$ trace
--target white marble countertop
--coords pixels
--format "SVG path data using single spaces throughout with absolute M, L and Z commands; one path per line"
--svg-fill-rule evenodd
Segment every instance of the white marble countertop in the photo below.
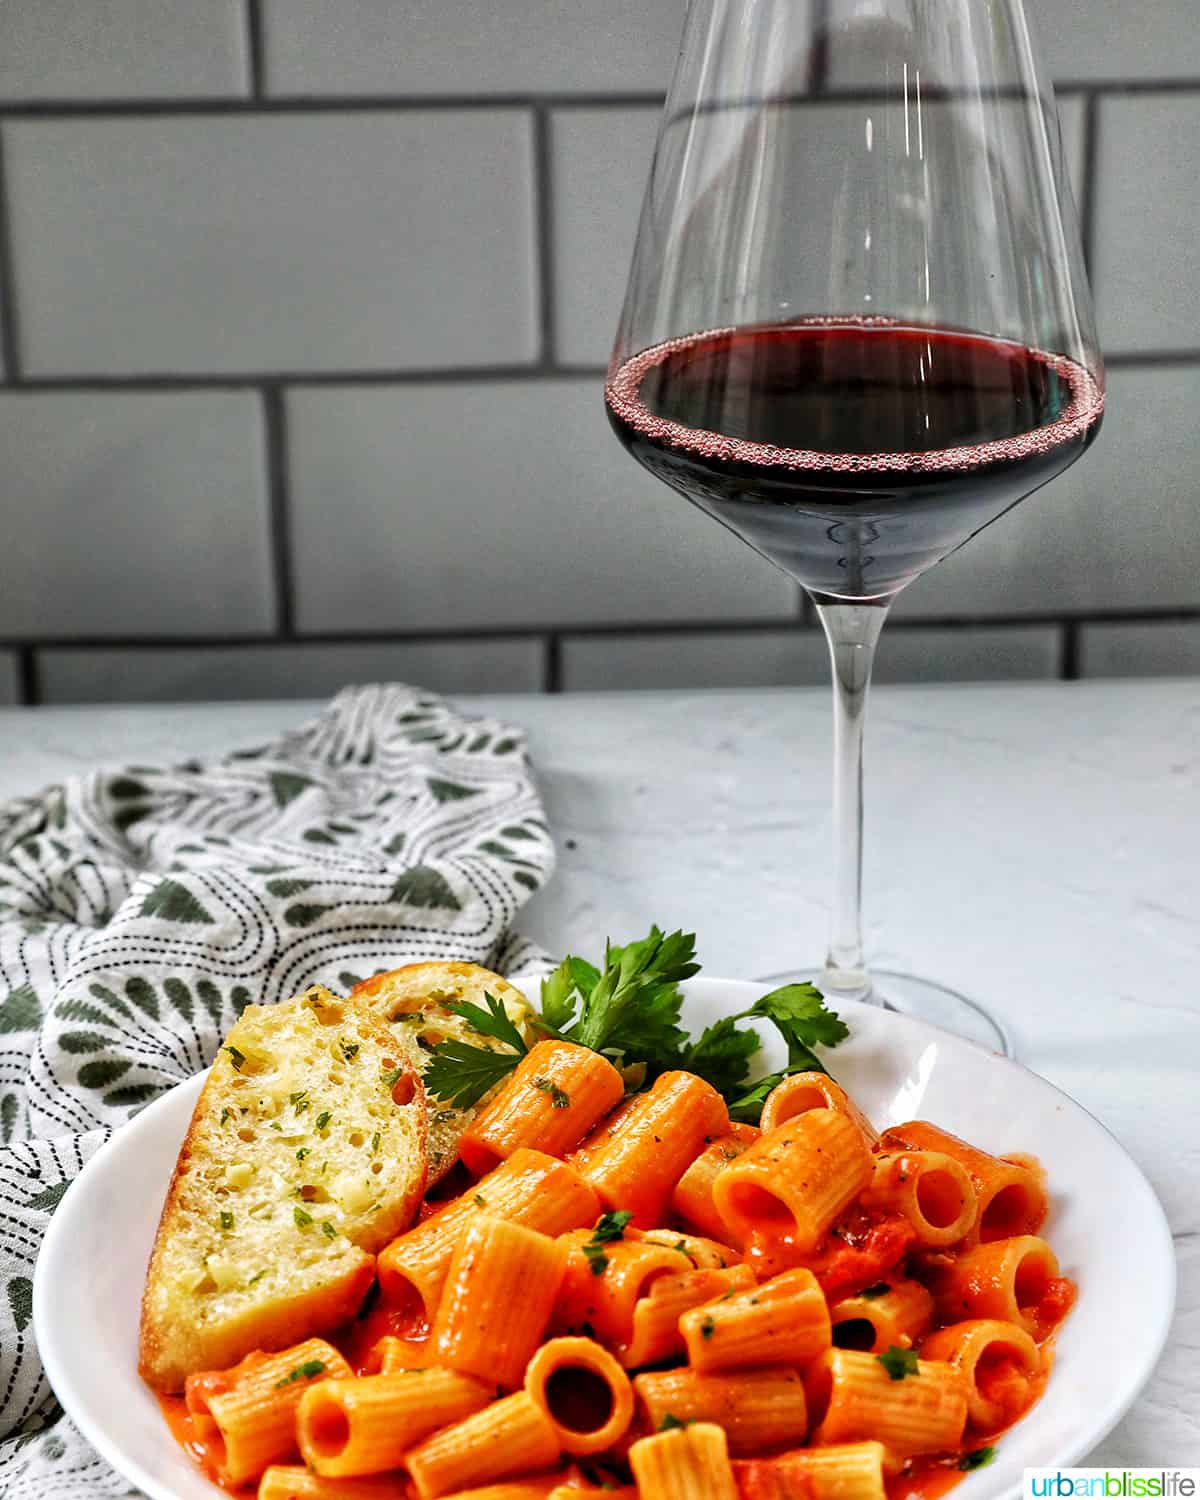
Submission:
M 927 975 L 968 993 L 1008 1022 L 1021 1060 L 1070 1093 L 1112 1129 L 1143 1167 L 1166 1206 L 1180 1257 L 1179 1305 L 1171 1343 L 1148 1389 L 1091 1462 L 1143 1466 L 1200 1464 L 1200 711 L 1200 681 L 879 688 L 873 702 L 868 742 L 866 910 L 870 961 Z M 528 907 L 524 928 L 551 949 L 586 951 L 649 924 L 694 928 L 708 973 L 755 978 L 821 958 L 827 893 L 829 708 L 825 692 L 798 690 L 466 699 L 526 727 L 560 851 L 558 874 Z M 310 715 L 313 704 L 274 704 L 0 711 L 0 796 L 24 792 L 94 764 L 180 759 L 252 743 Z

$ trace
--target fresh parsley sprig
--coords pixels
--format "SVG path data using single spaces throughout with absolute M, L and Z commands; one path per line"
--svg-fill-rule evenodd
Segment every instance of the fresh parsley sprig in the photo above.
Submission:
M 678 931 L 666 934 L 655 925 L 644 939 L 622 946 L 607 943 L 603 970 L 577 955 L 568 955 L 541 985 L 541 1013 L 531 1019 L 533 1029 L 543 1035 L 588 1047 L 605 1055 L 625 1074 L 627 1086 L 637 1090 L 668 1069 L 683 1068 L 707 1080 L 725 1097 L 732 1118 L 757 1124 L 766 1095 L 789 1072 L 826 1070 L 813 1048 L 837 1046 L 848 1030 L 812 984 L 790 984 L 771 991 L 742 1013 L 720 1019 L 692 1041 L 680 1023 L 683 998 L 679 985 L 698 972 L 694 935 Z M 448 1006 L 475 1031 L 503 1043 L 503 1051 L 449 1040 L 436 1047 L 424 1076 L 429 1093 L 462 1109 L 473 1105 L 514 1070 L 529 1048 L 500 1002 L 487 995 L 487 1010 L 464 1001 Z M 753 1022 L 768 1021 L 781 1033 L 787 1049 L 787 1067 L 746 1087 L 761 1041 Z

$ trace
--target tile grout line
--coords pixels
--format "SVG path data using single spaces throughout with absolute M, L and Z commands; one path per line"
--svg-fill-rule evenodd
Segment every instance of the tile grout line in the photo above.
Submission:
M 543 693 L 553 695 L 563 693 L 562 633 L 552 630 L 545 637 Z
M 1063 626 L 1062 648 L 1060 667 L 1060 681 L 1075 681 L 1080 679 L 1080 620 L 1065 620 Z
M 557 340 L 557 316 L 555 270 L 556 263 L 553 220 L 554 196 L 550 110 L 544 105 L 536 105 L 532 112 L 535 237 L 534 269 L 537 279 L 536 293 L 539 318 L 539 368 L 543 374 L 554 372 Z
M 233 391 L 257 390 L 268 384 L 304 387 L 369 387 L 503 383 L 558 380 L 567 381 L 604 381 L 605 366 L 534 362 L 487 366 L 365 371 L 341 370 L 319 371 L 291 371 L 283 370 L 217 374 L 166 374 L 23 376 L 19 383 L 30 392 L 82 394 L 122 391 L 138 392 L 218 390 Z M 1200 346 L 1174 350 L 1154 350 L 1105 353 L 1106 366 L 1111 369 L 1146 369 L 1200 366 Z
M 482 626 L 451 630 L 430 629 L 294 633 L 286 637 L 272 633 L 186 636 L 104 637 L 100 636 L 44 638 L 0 637 L 0 649 L 93 651 L 150 649 L 181 650 L 218 647 L 223 649 L 310 646 L 472 642 L 556 638 L 560 645 L 566 636 L 590 639 L 624 635 L 673 637 L 717 633 L 749 636 L 792 631 L 804 623 L 792 615 L 763 619 L 664 621 L 637 621 L 606 624 Z M 1052 614 L 1004 616 L 939 616 L 905 617 L 887 621 L 889 635 L 923 631 L 1014 630 L 1051 627 L 1064 630 L 1099 624 L 1162 625 L 1200 622 L 1200 607 L 1158 610 L 1094 611 L 1068 617 Z
M 8 145 L 7 133 L 0 128 L 0 355 L 4 364 L 3 382 L 7 385 L 21 385 L 19 318 L 16 295 L 15 268 L 10 221 L 10 203 L 6 153 Z
M 288 481 L 286 414 L 283 391 L 276 385 L 265 387 L 261 394 L 264 431 L 264 469 L 268 507 L 269 546 L 276 601 L 276 637 L 286 641 L 294 639 L 294 586 Z
M 237 95 L 184 98 L 159 96 L 137 99 L 10 101 L 0 104 L 0 120 L 11 118 L 103 117 L 223 114 L 232 115 L 427 111 L 507 109 L 569 109 L 663 107 L 665 96 L 661 91 L 594 91 L 438 94 L 284 95 L 246 97 Z M 1200 77 L 1141 79 L 1054 79 L 1056 95 L 1114 96 L 1122 97 L 1200 92 Z M 879 90 L 828 90 L 812 95 L 814 101 L 834 104 L 877 101 L 888 96 Z M 251 64 L 255 72 L 262 71 L 262 28 L 253 34 Z
M 21 707 L 38 706 L 41 702 L 41 691 L 40 676 L 36 651 L 33 645 L 25 645 L 17 648 L 15 654 L 15 663 L 17 683 L 17 703 Z
M 253 101 L 261 101 L 265 98 L 264 75 L 265 58 L 264 49 L 264 23 L 260 0 L 244 0 L 244 19 L 247 50 L 250 96 Z

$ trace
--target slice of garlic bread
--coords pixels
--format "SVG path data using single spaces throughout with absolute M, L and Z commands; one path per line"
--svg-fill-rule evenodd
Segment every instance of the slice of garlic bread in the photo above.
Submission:
M 485 996 L 490 994 L 501 1003 L 528 1043 L 537 1040 L 529 1023 L 534 1011 L 525 996 L 505 978 L 478 965 L 464 962 L 419 962 L 374 976 L 351 989 L 350 998 L 364 1002 L 391 1023 L 404 1058 L 418 1071 L 422 1070 L 434 1045 L 452 1039 L 495 1050 L 507 1050 L 503 1042 L 476 1033 L 468 1023 L 445 1007 L 451 1002 L 468 1001 L 486 1009 Z M 433 1098 L 429 1099 L 428 1167 L 431 1186 L 449 1171 L 457 1159 L 459 1139 L 473 1119 L 477 1109 L 459 1110 Z
M 140 1332 L 140 1371 L 149 1384 L 162 1391 L 178 1391 L 188 1373 L 231 1365 L 253 1349 L 273 1350 L 334 1328 L 353 1314 L 373 1279 L 373 1252 L 410 1225 L 424 1190 L 426 1175 L 426 1106 L 424 1089 L 388 1026 L 366 1006 L 317 987 L 275 1007 L 250 1006 L 230 1031 L 201 1093 L 169 1188 L 148 1270 Z

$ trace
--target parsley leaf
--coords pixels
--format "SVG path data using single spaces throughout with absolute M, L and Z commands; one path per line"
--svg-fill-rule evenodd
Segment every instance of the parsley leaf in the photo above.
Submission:
M 232 1065 L 237 1071 L 241 1072 L 246 1060 L 246 1056 L 235 1046 L 230 1044 L 225 1046 L 224 1050 L 230 1055 Z
M 310 1226 L 313 1222 L 312 1216 L 298 1205 L 294 1206 L 294 1221 L 297 1226 L 303 1228 Z
M 918 1357 L 915 1351 L 910 1349 L 902 1349 L 894 1345 L 875 1357 L 885 1369 L 891 1380 L 895 1381 L 903 1379 L 907 1376 L 915 1376 L 919 1375 Z
M 752 1030 L 737 1031 L 737 1023 L 740 1017 L 723 1017 L 707 1028 L 687 1052 L 682 1066 L 704 1078 L 727 1099 L 738 1096 L 750 1072 L 751 1060 L 760 1047 L 759 1036 Z
M 508 1015 L 503 1004 L 490 994 L 485 993 L 486 1010 L 470 1002 L 463 1001 L 448 1003 L 445 1008 L 468 1022 L 472 1029 L 482 1035 L 490 1036 L 506 1043 L 522 1055 L 527 1052 L 528 1048 L 520 1031 Z
M 324 1373 L 326 1366 L 322 1360 L 310 1360 L 299 1365 L 276 1383 L 276 1388 L 281 1388 L 301 1380 L 307 1380 Z
M 608 1256 L 604 1252 L 602 1244 L 590 1242 L 584 1245 L 582 1249 L 592 1275 L 596 1277 L 603 1275 L 609 1264 Z
M 632 1211 L 624 1210 L 615 1210 L 604 1213 L 595 1225 L 590 1244 L 602 1244 L 620 1240 L 633 1217 Z
M 520 1062 L 520 1055 L 512 1052 L 498 1052 L 457 1041 L 446 1041 L 436 1047 L 424 1072 L 425 1085 L 431 1095 L 449 1102 L 459 1109 L 469 1108 L 511 1073 Z
M 679 1429 L 683 1429 L 692 1424 L 691 1421 L 681 1420 L 672 1413 L 668 1412 L 664 1416 L 659 1426 L 659 1431 L 662 1432 Z
M 231 1211 L 221 1210 L 219 1217 L 221 1230 L 232 1230 L 234 1223 L 234 1216 Z
M 332 1117 L 331 1111 L 322 1111 L 317 1117 L 315 1123 L 315 1128 L 319 1131 L 325 1129 L 328 1125 Z
M 971 1471 L 987 1466 L 993 1461 L 996 1451 L 994 1447 L 990 1445 L 964 1454 L 959 1460 L 958 1467 L 960 1471 Z

